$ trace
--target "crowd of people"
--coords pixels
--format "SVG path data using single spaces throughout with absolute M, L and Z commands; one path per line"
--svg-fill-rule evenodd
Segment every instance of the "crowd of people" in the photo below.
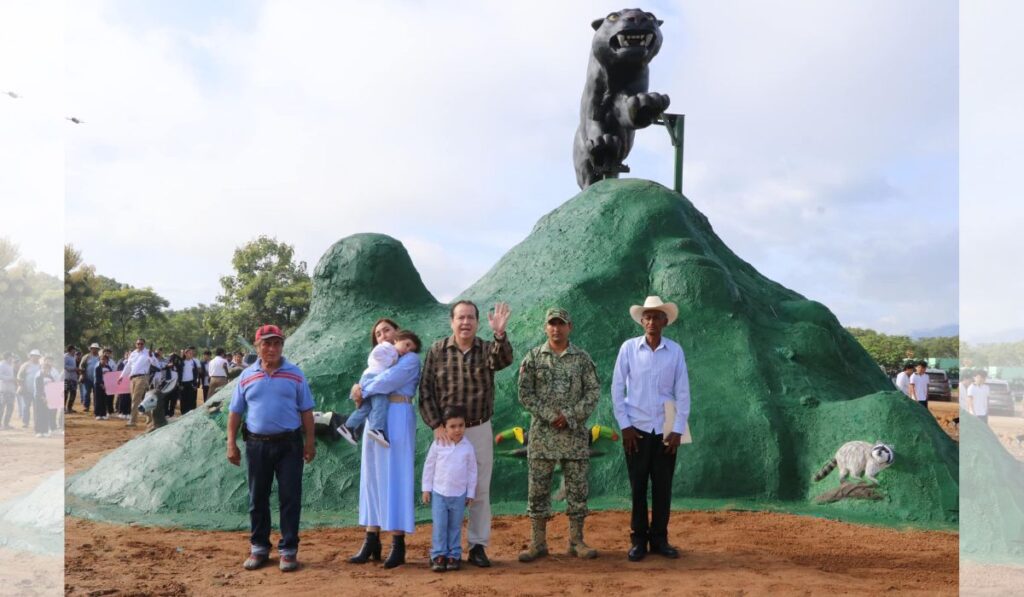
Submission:
M 150 389 L 159 388 L 158 407 L 145 414 L 149 429 L 161 427 L 176 416 L 186 414 L 197 407 L 200 393 L 204 402 L 245 368 L 244 355 L 240 350 L 230 354 L 222 348 L 204 350 L 200 356 L 194 345 L 168 353 L 162 348 L 148 349 L 144 338 L 138 338 L 132 351 L 125 351 L 120 359 L 114 360 L 113 349 L 102 347 L 96 342 L 92 343 L 84 354 L 73 345 L 68 345 L 64 357 L 64 370 L 60 378 L 64 382 L 63 409 L 57 409 L 62 416 L 80 412 L 75 407 L 76 399 L 81 405 L 83 413 L 91 413 L 99 422 L 115 418 L 124 420 L 128 426 L 136 426 L 139 414 L 139 406 Z M 128 379 L 131 390 L 119 393 L 112 387 L 109 392 L 107 386 L 112 377 L 119 382 Z
M 419 337 L 389 318 L 379 319 L 371 328 L 368 367 L 350 393 L 358 411 L 337 430 L 352 444 L 362 443 L 359 489 L 359 524 L 367 528 L 363 545 L 348 561 L 357 565 L 382 558 L 381 532 L 391 533 L 391 548 L 383 567 L 393 568 L 406 563 L 405 535 L 414 531 L 416 409 L 412 401 L 418 392 L 418 413 L 433 435 L 420 482 L 419 498 L 431 507 L 434 524 L 429 566 L 438 573 L 460 569 L 462 561 L 462 519 L 468 508 L 468 563 L 484 568 L 492 565 L 485 550 L 491 542 L 490 485 L 493 467 L 494 375 L 513 363 L 513 350 L 505 329 L 511 310 L 501 302 L 487 315 L 494 338 L 478 338 L 479 309 L 473 302 L 460 300 L 450 308 L 451 334 L 428 347 L 421 367 Z M 669 543 L 668 528 L 676 453 L 688 429 L 690 398 L 687 367 L 681 346 L 661 334 L 679 316 L 677 307 L 652 296 L 629 311 L 644 333 L 622 343 L 611 377 L 612 406 L 622 437 L 632 497 L 629 561 L 640 561 L 650 553 L 676 559 L 680 552 Z M 270 494 L 276 478 L 280 509 L 279 567 L 283 571 L 297 570 L 303 467 L 316 458 L 312 393 L 303 372 L 283 356 L 284 335 L 275 325 L 263 325 L 254 336 L 259 359 L 243 371 L 230 400 L 227 430 L 227 460 L 240 467 L 239 435 L 243 437 L 249 490 L 250 554 L 242 565 L 249 571 L 267 564 L 271 550 Z M 574 325 L 567 309 L 551 308 L 541 323 L 548 340 L 525 355 L 518 372 L 519 402 L 532 416 L 528 445 L 528 508 L 532 529 L 528 547 L 518 557 L 524 563 L 548 556 L 546 526 L 551 517 L 550 496 L 553 471 L 560 466 L 565 474 L 570 556 L 596 558 L 597 550 L 584 543 L 583 524 L 588 511 L 589 430 L 585 424 L 600 399 L 599 373 L 590 355 L 569 340 Z
M 63 377 L 61 371 L 55 368 L 52 357 L 43 355 L 39 350 L 33 348 L 22 361 L 15 353 L 7 352 L 0 363 L 0 429 L 5 430 L 13 429 L 12 421 L 14 414 L 18 415 L 22 428 L 27 429 L 31 426 L 37 438 L 61 435 L 63 431 L 63 416 L 60 408 L 51 408 L 47 400 L 47 384 L 60 382 Z

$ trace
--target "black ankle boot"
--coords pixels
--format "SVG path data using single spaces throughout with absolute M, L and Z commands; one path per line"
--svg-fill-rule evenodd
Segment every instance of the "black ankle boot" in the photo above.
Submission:
M 380 541 L 379 532 L 367 532 L 364 542 L 358 553 L 348 559 L 349 563 L 363 564 L 372 559 L 378 562 L 381 558 L 381 551 L 382 547 Z
M 394 535 L 393 538 L 391 551 L 384 563 L 384 568 L 393 568 L 405 563 L 405 535 Z

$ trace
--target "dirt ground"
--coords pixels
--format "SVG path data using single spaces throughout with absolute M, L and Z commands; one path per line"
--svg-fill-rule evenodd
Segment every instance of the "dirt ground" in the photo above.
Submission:
M 599 512 L 587 519 L 587 541 L 602 552 L 596 560 L 578 561 L 565 556 L 566 520 L 560 516 L 550 524 L 549 541 L 555 553 L 545 561 L 527 565 L 515 561 L 529 534 L 529 521 L 523 517 L 498 517 L 494 523 L 493 545 L 489 549 L 494 567 L 439 574 L 430 571 L 426 562 L 430 541 L 430 526 L 422 524 L 409 539 L 407 565 L 387 571 L 378 563 L 351 565 L 345 561 L 363 541 L 360 528 L 304 530 L 298 572 L 286 575 L 276 569 L 276 558 L 264 569 L 250 573 L 240 568 L 248 547 L 247 534 L 239 532 L 206 532 L 117 526 L 70 518 L 66 520 L 65 595 L 263 595 L 333 593 L 374 595 L 411 593 L 453 596 L 484 594 L 534 595 L 678 593 L 704 595 L 781 593 L 786 594 L 875 594 L 890 591 L 923 595 L 956 594 L 958 587 L 958 534 L 946 532 L 897 531 L 781 514 L 741 512 L 676 512 L 671 520 L 673 542 L 683 550 L 678 561 L 651 556 L 639 563 L 628 563 L 628 513 Z M 98 422 L 79 414 L 70 416 L 66 438 L 67 473 L 83 470 L 141 430 L 127 430 L 119 420 Z

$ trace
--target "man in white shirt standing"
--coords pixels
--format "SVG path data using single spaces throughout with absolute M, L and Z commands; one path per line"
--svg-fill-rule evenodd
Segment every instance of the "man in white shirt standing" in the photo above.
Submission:
M 990 387 L 986 384 L 987 372 L 983 370 L 978 370 L 974 376 L 974 382 L 967 391 L 967 410 L 987 425 L 989 402 L 989 395 Z
M 927 365 L 925 361 L 918 361 L 916 364 L 916 372 L 910 378 L 910 397 L 914 399 L 921 405 L 927 408 L 929 375 L 926 372 Z
M 204 397 L 205 402 L 218 391 L 222 387 L 226 385 L 228 381 L 228 362 L 225 356 L 225 348 L 217 348 L 215 352 L 216 356 L 207 364 L 210 379 L 209 390 L 209 395 Z
M 149 375 L 151 366 L 155 366 L 155 361 L 150 352 L 145 346 L 145 341 L 142 337 L 136 341 L 136 348 L 129 356 L 127 364 L 119 376 L 119 380 L 123 380 L 127 376 L 131 381 L 131 409 L 127 426 L 132 427 L 136 426 L 139 406 L 144 398 L 149 386 Z
M 688 374 L 683 350 L 677 343 L 662 337 L 662 330 L 677 319 L 678 309 L 674 303 L 665 303 L 657 296 L 650 296 L 643 304 L 630 307 L 630 316 L 644 328 L 645 335 L 624 341 L 616 360 L 611 388 L 614 414 L 621 430 L 628 472 L 632 489 L 631 548 L 628 553 L 629 561 L 640 561 L 649 551 L 671 558 L 678 558 L 678 550 L 668 543 L 668 531 L 672 486 L 677 450 L 687 425 L 690 408 Z M 670 402 L 675 405 L 675 417 L 668 434 L 664 436 L 666 404 Z M 651 518 L 648 522 L 647 484 L 651 483 Z
M 914 364 L 908 360 L 903 366 L 903 370 L 897 375 L 895 382 L 896 387 L 907 396 L 913 398 L 913 397 L 910 393 L 909 381 L 914 369 Z

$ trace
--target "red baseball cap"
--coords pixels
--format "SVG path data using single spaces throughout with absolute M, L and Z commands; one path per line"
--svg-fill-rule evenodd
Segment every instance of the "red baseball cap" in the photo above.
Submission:
M 255 335 L 255 343 L 258 344 L 264 339 L 268 338 L 277 337 L 284 340 L 284 336 L 279 327 L 268 324 L 258 328 Z

